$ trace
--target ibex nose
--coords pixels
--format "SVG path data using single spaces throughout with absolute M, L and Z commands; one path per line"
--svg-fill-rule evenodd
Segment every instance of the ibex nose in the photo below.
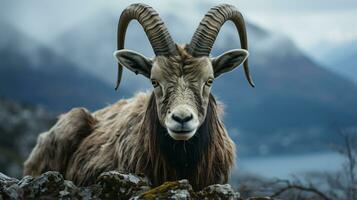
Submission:
M 188 105 L 182 104 L 184 105 L 179 105 L 175 107 L 172 111 L 168 113 L 167 117 L 165 119 L 165 123 L 168 133 L 173 139 L 178 140 L 187 140 L 191 138 L 196 132 L 198 128 L 199 124 L 198 118 L 196 112 Z
M 172 116 L 173 120 L 174 120 L 179 123 L 182 124 L 189 121 L 193 119 L 193 115 L 192 114 L 186 115 L 180 115 L 172 114 Z

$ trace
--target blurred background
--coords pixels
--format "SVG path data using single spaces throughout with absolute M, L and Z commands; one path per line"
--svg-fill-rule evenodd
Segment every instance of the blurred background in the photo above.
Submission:
M 257 88 L 251 88 L 246 81 L 241 68 L 219 78 L 213 86 L 213 92 L 225 105 L 226 112 L 224 121 L 231 136 L 237 144 L 238 159 L 232 182 L 239 184 L 237 176 L 241 173 L 259 177 L 285 179 L 313 172 L 332 173 L 342 170 L 346 157 L 335 151 L 337 146 L 345 145 L 344 135 L 357 135 L 357 0 L 344 0 L 343 4 L 338 0 L 276 0 L 254 1 L 245 0 L 235 1 L 231 0 L 219 1 L 208 0 L 194 1 L 182 0 L 178 1 L 141 1 L 154 7 L 162 17 L 177 43 L 188 43 L 203 16 L 211 7 L 220 3 L 230 3 L 236 6 L 244 15 L 248 29 L 251 72 Z M 151 90 L 151 82 L 126 70 L 119 91 L 114 91 L 116 75 L 116 63 L 111 55 L 116 48 L 116 33 L 118 17 L 123 9 L 135 1 L 108 0 L 104 1 L 86 0 L 75 1 L 67 0 L 56 1 L 32 0 L 30 1 L 1 1 L 0 8 L 0 171 L 12 176 L 20 177 L 22 164 L 34 145 L 38 134 L 48 129 L 55 122 L 58 115 L 74 107 L 85 107 L 93 111 L 112 103 L 124 97 L 130 97 L 140 90 Z M 147 56 L 154 55 L 144 32 L 137 22 L 132 22 L 128 29 L 126 47 L 137 51 Z M 228 50 L 240 47 L 238 35 L 232 23 L 228 22 L 222 29 L 213 48 L 212 55 L 216 56 Z

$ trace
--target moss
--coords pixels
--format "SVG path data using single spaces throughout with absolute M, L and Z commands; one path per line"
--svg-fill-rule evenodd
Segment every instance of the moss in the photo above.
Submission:
M 171 182 L 166 182 L 159 186 L 141 194 L 139 197 L 139 198 L 147 200 L 152 200 L 156 198 L 157 196 L 161 196 L 161 195 L 166 193 L 167 191 L 172 190 L 178 189 L 181 185 L 182 184 L 178 181 L 173 181 Z

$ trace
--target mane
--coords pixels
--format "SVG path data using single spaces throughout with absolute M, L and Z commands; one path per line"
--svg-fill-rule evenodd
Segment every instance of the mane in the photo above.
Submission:
M 195 134 L 189 141 L 178 141 L 171 138 L 168 134 L 166 128 L 161 125 L 158 118 L 155 96 L 151 94 L 144 120 L 141 129 L 141 133 L 146 133 L 146 141 L 149 142 L 148 147 L 148 158 L 145 164 L 140 166 L 145 166 L 143 170 L 148 174 L 153 185 L 158 185 L 166 181 L 184 179 L 188 179 L 195 189 L 199 189 L 207 185 L 213 184 L 218 181 L 227 182 L 230 168 L 234 162 L 234 146 L 229 144 L 225 141 L 228 137 L 218 114 L 218 107 L 213 95 L 210 94 L 206 117 L 204 121 Z

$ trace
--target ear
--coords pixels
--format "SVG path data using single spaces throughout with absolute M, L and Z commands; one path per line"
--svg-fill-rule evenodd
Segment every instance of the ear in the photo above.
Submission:
M 127 68 L 137 74 L 139 73 L 142 74 L 148 78 L 150 78 L 151 69 L 152 65 L 152 60 L 134 51 L 124 49 L 122 50 L 118 50 L 114 52 L 114 56 L 119 63 Z
M 235 49 L 226 52 L 219 56 L 212 59 L 212 64 L 214 72 L 214 76 L 215 78 L 219 76 L 224 73 L 231 71 L 237 67 L 245 61 L 249 55 L 249 51 L 242 49 Z

